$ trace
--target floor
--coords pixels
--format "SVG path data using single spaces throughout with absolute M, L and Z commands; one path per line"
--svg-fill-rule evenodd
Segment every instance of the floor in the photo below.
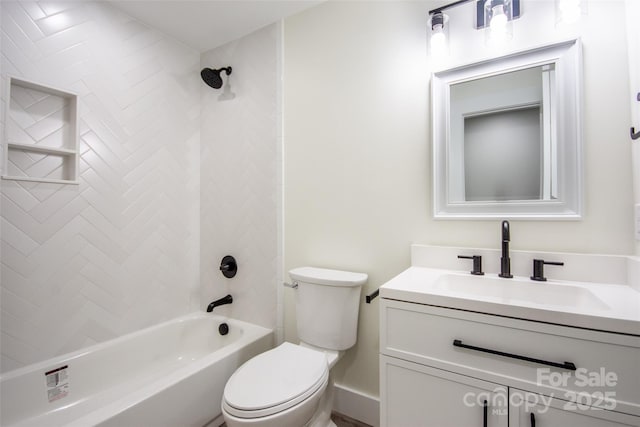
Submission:
M 372 427 L 369 425 L 361 422 L 338 413 L 333 412 L 331 417 L 332 421 L 336 424 L 337 427 Z M 219 427 L 226 427 L 226 424 L 221 424 L 223 425 Z
M 369 425 L 361 422 L 338 413 L 333 412 L 331 418 L 337 427 L 372 427 Z

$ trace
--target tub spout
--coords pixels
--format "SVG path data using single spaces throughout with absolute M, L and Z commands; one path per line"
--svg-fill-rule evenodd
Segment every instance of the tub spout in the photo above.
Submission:
M 219 299 L 212 302 L 208 305 L 207 312 L 212 312 L 214 308 L 221 305 L 230 304 L 234 301 L 231 295 L 229 294 L 224 297 Z

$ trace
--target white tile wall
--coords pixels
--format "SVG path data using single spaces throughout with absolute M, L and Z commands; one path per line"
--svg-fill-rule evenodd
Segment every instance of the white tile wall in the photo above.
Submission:
M 224 87 L 215 91 L 202 83 L 201 174 L 201 279 L 203 308 L 212 300 L 230 293 L 234 298 L 233 305 L 215 308 L 236 318 L 272 328 L 277 325 L 277 285 L 280 280 L 281 250 L 279 241 L 281 210 L 281 158 L 280 65 L 279 60 L 280 24 L 274 24 L 245 37 L 203 54 L 200 66 L 214 68 L 233 66 L 232 74 L 227 78 L 223 72 Z M 228 253 L 237 257 L 239 270 L 234 279 L 225 279 L 218 270 L 221 258 Z M 227 84 L 236 97 L 230 100 L 220 100 L 219 96 Z
M 181 314 L 199 305 L 200 92 L 199 54 L 102 3 L 86 2 L 1 2 L 2 100 L 1 116 L 4 121 L 7 74 L 80 93 L 81 172 L 79 186 L 1 181 L 1 319 L 1 370 L 6 371 L 132 331 Z M 261 177 L 260 167 L 250 162 L 236 164 L 232 152 L 222 157 L 238 167 L 227 170 L 242 177 Z M 255 214 L 237 215 L 248 229 L 262 230 L 263 222 L 254 223 Z M 210 177 L 213 194 L 225 195 L 229 178 L 217 183 Z M 246 271 L 247 251 L 229 247 L 239 255 L 242 271 Z M 259 100 L 234 113 L 252 116 L 251 106 L 260 107 Z M 238 224 L 216 228 L 226 235 L 238 230 Z M 242 232 L 237 240 L 247 242 L 250 231 Z M 254 89 L 238 84 L 239 94 Z M 253 139 L 234 142 L 248 147 Z M 267 209 L 262 201 L 256 203 L 255 209 Z M 265 250 L 261 243 L 248 252 Z M 222 219 L 213 209 L 212 219 Z M 252 198 L 245 207 L 254 207 Z

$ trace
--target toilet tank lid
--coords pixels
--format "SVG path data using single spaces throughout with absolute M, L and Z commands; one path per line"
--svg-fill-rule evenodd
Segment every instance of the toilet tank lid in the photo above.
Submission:
M 341 286 L 348 287 L 364 285 L 368 278 L 367 274 L 320 268 L 312 267 L 300 267 L 289 270 L 289 274 L 292 280 L 297 281 L 323 285 L 332 286 Z

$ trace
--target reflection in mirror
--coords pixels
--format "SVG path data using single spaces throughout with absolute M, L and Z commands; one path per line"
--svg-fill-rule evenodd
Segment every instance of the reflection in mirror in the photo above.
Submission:
M 540 140 L 539 107 L 513 109 L 464 118 L 464 180 L 466 201 L 517 200 L 534 200 L 542 198 L 541 187 L 545 184 L 541 183 L 541 145 Z
M 555 198 L 553 184 L 556 180 L 555 143 L 551 128 L 550 118 L 553 114 L 553 92 L 550 87 L 554 77 L 554 64 L 549 64 L 450 85 L 451 107 L 451 151 L 460 151 L 462 155 L 450 157 L 451 182 L 457 184 L 451 189 L 450 200 L 460 201 L 549 200 Z
M 582 190 L 580 101 L 581 85 L 581 61 L 579 40 L 574 40 L 438 72 L 432 76 L 434 218 L 519 218 L 542 219 L 554 218 L 577 219 L 581 217 Z

